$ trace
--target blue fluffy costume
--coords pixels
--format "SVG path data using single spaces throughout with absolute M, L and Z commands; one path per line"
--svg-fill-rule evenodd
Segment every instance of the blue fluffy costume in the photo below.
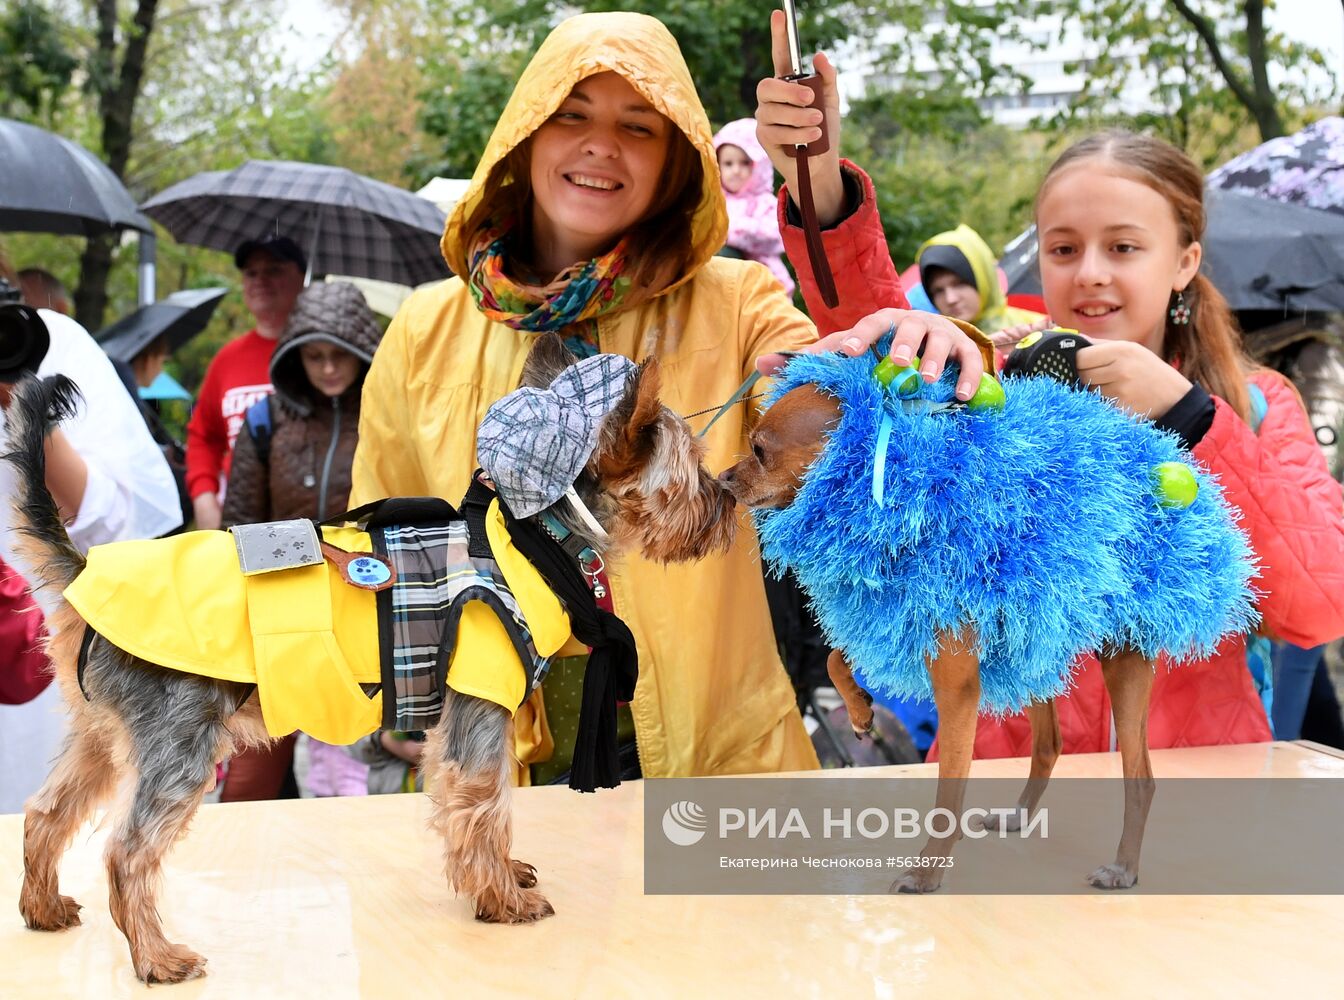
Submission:
M 1123 647 L 1185 659 L 1209 656 L 1225 635 L 1247 631 L 1256 620 L 1250 587 L 1255 558 L 1215 480 L 1197 467 L 1198 496 L 1185 510 L 1163 507 L 1155 498 L 1151 469 L 1162 462 L 1195 463 L 1174 438 L 1092 393 L 1041 377 L 1005 380 L 1006 405 L 1000 410 L 941 409 L 895 399 L 873 375 L 874 357 L 797 356 L 777 378 L 768 402 L 807 382 L 840 400 L 842 417 L 789 508 L 756 513 L 764 555 L 775 570 L 792 569 L 810 597 L 829 643 L 844 652 L 860 685 L 877 696 L 933 698 L 925 661 L 937 655 L 937 634 L 973 624 L 979 635 L 981 710 L 1000 714 L 1066 692 L 1076 659 L 1086 652 Z M 884 411 L 892 415 L 880 506 L 875 500 L 876 446 Z M 919 390 L 928 404 L 953 400 L 956 371 Z

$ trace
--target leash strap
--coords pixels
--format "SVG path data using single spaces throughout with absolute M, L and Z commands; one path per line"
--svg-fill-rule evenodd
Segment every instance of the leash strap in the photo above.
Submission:
M 717 411 L 708 423 L 695 437 L 703 437 L 716 422 L 730 409 L 746 397 L 762 376 L 760 372 L 756 371 L 751 374 L 739 387 L 733 394 Z
M 815 207 L 810 173 L 809 158 L 806 154 L 797 155 L 797 166 L 800 207 L 809 261 L 823 301 L 828 308 L 836 308 L 839 303 L 838 294 L 831 269 L 826 254 L 820 226 Z
M 783 149 L 786 155 L 797 159 L 798 197 L 809 261 L 820 294 L 827 307 L 835 308 L 839 302 L 833 275 L 826 255 L 820 226 L 815 207 L 808 157 L 822 155 L 830 150 L 830 137 L 823 117 L 820 137 L 809 144 Z M 805 86 L 813 91 L 812 106 L 824 110 L 824 85 L 819 75 L 797 72 L 799 67 L 795 64 L 796 72 L 783 78 Z

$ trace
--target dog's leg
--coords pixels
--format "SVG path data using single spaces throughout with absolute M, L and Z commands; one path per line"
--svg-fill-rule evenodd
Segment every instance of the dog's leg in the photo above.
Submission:
M 429 734 L 424 751 L 425 788 L 434 803 L 432 824 L 445 840 L 445 874 L 456 891 L 472 899 L 477 919 L 488 922 L 527 923 L 554 913 L 551 903 L 536 889 L 537 877 L 533 866 L 511 858 L 511 793 L 509 778 L 512 743 L 512 722 L 508 713 L 494 703 L 448 691 L 442 722 Z
M 1062 740 L 1056 703 L 1053 698 L 1045 702 L 1032 702 L 1024 710 L 1030 722 L 1033 742 L 1029 778 L 1019 798 L 1016 811 L 1006 817 L 996 812 L 983 820 L 983 829 L 1016 831 L 1038 806 L 1062 749 Z
M 185 831 L 214 777 L 215 764 L 232 741 L 226 725 L 236 706 L 236 693 L 231 686 L 144 665 L 103 681 L 123 718 L 130 744 L 130 761 L 137 775 L 132 795 L 108 842 L 105 859 L 109 878 L 109 906 L 115 923 L 126 936 L 136 974 L 146 982 L 178 982 L 204 975 L 205 959 L 183 945 L 170 943 L 165 937 L 157 910 L 158 885 L 164 854 Z
M 1154 663 L 1138 653 L 1127 651 L 1100 660 L 1106 686 L 1111 700 L 1122 764 L 1125 806 L 1122 832 L 1115 862 L 1098 868 L 1089 875 L 1089 882 L 1096 887 L 1106 889 L 1130 888 L 1137 883 L 1139 859 L 1146 821 L 1155 787 L 1149 756 L 1147 730 L 1149 702 L 1154 679 Z
M 857 738 L 861 738 L 872 731 L 874 720 L 874 713 L 872 707 L 872 697 L 854 680 L 850 666 L 840 649 L 833 649 L 828 656 L 827 665 L 828 676 L 845 705 L 851 726 Z
M 960 837 L 960 825 L 965 788 L 973 752 L 980 692 L 979 663 L 974 630 L 966 629 L 959 635 L 942 634 L 939 643 L 940 654 L 928 664 L 939 720 L 940 751 L 936 808 L 948 810 L 957 820 L 955 829 L 946 837 L 930 837 L 920 853 L 929 863 L 909 870 L 892 884 L 891 891 L 919 893 L 932 892 L 940 886 L 945 871 L 950 865 L 952 847 Z
M 72 898 L 59 894 L 58 869 L 60 860 L 79 828 L 115 789 L 120 770 L 108 750 L 91 725 L 86 712 L 74 719 L 63 749 L 53 770 L 41 789 L 27 804 L 24 828 L 24 875 L 19 907 L 28 927 L 38 930 L 61 930 L 81 923 L 78 913 L 81 907 Z

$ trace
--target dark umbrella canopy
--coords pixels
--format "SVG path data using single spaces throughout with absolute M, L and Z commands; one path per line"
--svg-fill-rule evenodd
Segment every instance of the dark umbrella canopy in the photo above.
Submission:
M 1344 215 L 1216 189 L 1205 193 L 1208 221 L 1204 241 L 1204 270 L 1234 310 L 1344 311 Z M 1001 263 L 1009 279 L 1009 293 L 1039 294 L 1041 289 L 1037 257 L 1037 240 L 1034 227 L 1010 244 Z
M 170 353 L 177 350 L 207 325 L 216 307 L 228 290 L 218 287 L 175 292 L 159 301 L 140 308 L 98 332 L 95 338 L 111 358 L 128 363 L 143 350 L 161 336 L 167 336 Z
M 150 233 L 151 222 L 138 211 L 135 201 L 112 170 L 80 144 L 31 125 L 0 117 L 0 231 L 23 231 L 92 236 L 127 227 Z
M 148 200 L 142 208 L 182 243 L 232 252 L 246 240 L 273 234 L 287 235 L 309 254 L 312 273 L 349 275 L 415 285 L 449 275 L 438 245 L 446 222 L 442 211 L 427 199 L 338 167 L 282 161 L 250 161 L 232 171 L 199 173 Z

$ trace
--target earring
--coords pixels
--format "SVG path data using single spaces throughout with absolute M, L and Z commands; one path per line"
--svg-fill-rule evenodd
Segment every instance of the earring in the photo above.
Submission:
M 1173 324 L 1179 326 L 1188 325 L 1191 317 L 1191 311 L 1185 300 L 1184 291 L 1175 291 L 1176 301 L 1169 311 L 1169 315 Z

